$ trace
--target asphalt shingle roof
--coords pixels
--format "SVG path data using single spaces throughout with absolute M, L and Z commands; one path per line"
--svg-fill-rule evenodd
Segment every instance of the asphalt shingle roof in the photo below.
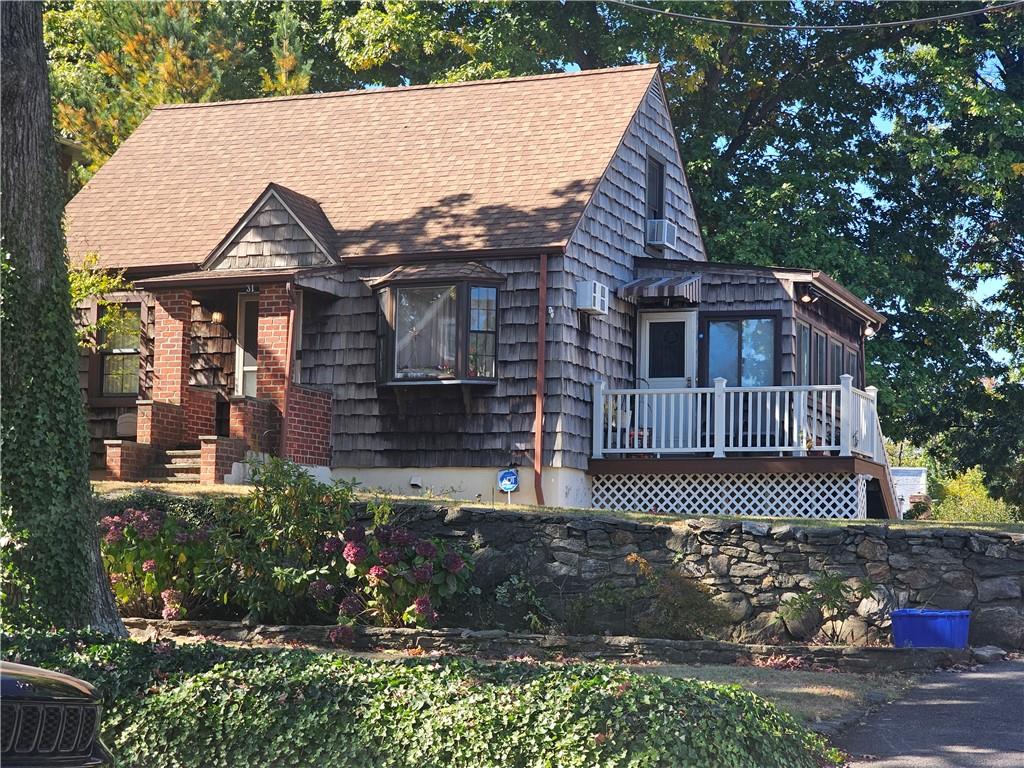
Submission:
M 186 266 L 202 263 L 270 182 L 279 184 L 320 209 L 333 229 L 333 246 L 340 257 L 557 247 L 564 246 L 656 73 L 654 64 L 584 72 L 434 86 L 423 86 L 156 108 L 67 206 L 68 243 L 72 259 L 93 251 L 105 267 Z

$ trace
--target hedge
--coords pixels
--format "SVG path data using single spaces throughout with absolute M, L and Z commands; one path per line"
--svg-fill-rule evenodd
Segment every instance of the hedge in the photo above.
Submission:
M 5 637 L 4 656 L 66 672 L 93 682 L 105 697 L 104 738 L 123 764 L 167 767 L 261 765 L 415 768 L 458 765 L 488 767 L 692 766 L 702 768 L 799 768 L 842 764 L 837 753 L 771 704 L 740 688 L 635 673 L 612 665 L 483 664 L 456 660 L 370 660 L 308 651 L 231 648 L 211 643 L 179 646 L 57 634 Z

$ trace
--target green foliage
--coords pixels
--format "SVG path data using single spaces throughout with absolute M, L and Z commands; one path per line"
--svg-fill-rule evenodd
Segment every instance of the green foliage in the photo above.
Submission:
M 70 673 L 94 683 L 104 696 L 103 736 L 121 762 L 138 765 L 195 766 L 278 765 L 313 766 L 329 764 L 391 768 L 452 765 L 588 768 L 595 766 L 734 768 L 813 768 L 842 762 L 820 737 L 804 731 L 791 717 L 742 688 L 632 673 L 619 666 L 484 664 L 449 660 L 428 663 L 361 660 L 302 651 L 262 651 L 206 644 L 175 647 L 171 644 L 101 643 L 95 636 L 33 636 L 5 637 L 5 656 Z
M 336 535 L 350 520 L 353 491 L 351 484 L 339 483 L 329 486 L 320 483 L 295 463 L 274 458 L 254 466 L 252 474 L 253 489 L 250 494 L 215 510 L 212 530 L 219 568 L 208 575 L 210 588 L 224 602 L 239 605 L 251 619 L 284 622 L 310 614 L 310 585 L 318 579 L 337 585 L 343 577 L 344 565 L 339 552 L 326 552 L 323 547 L 325 536 Z
M 456 596 L 475 591 L 469 585 L 472 567 L 463 554 L 437 539 L 420 540 L 403 527 L 391 523 L 396 517 L 386 498 L 370 502 L 367 510 L 376 522 L 369 532 L 353 520 L 353 487 L 347 483 L 322 484 L 292 462 L 274 459 L 253 465 L 253 491 L 245 497 L 215 501 L 184 498 L 143 490 L 104 503 L 103 530 L 103 557 L 121 609 L 131 616 L 162 616 L 166 619 L 245 616 L 251 620 L 276 623 L 337 620 L 344 626 L 360 623 L 390 626 L 427 625 L 438 621 L 438 612 Z
M 9 631 L 14 631 L 43 625 L 43 616 L 33 600 L 34 579 L 21 563 L 29 532 L 11 530 L 12 511 L 3 507 L 0 511 L 0 625 Z
M 875 585 L 867 580 L 857 580 L 855 584 L 841 574 L 825 572 L 819 575 L 808 589 L 781 603 L 779 609 L 779 614 L 782 619 L 792 622 L 800 622 L 810 615 L 821 617 L 822 621 L 820 632 L 829 644 L 836 645 L 841 643 L 842 618 L 848 614 L 851 605 L 871 596 Z
M 1024 519 L 1006 502 L 991 497 L 984 483 L 984 475 L 980 468 L 976 467 L 950 478 L 938 480 L 939 489 L 931 516 L 933 520 L 945 522 L 1020 522 Z
M 39 36 L 39 6 L 4 7 L 2 58 L 4 113 L 19 115 L 16 125 L 10 119 L 2 122 L 2 175 L 5 192 L 0 200 L 0 230 L 3 234 L 0 277 L 0 390 L 4 394 L 0 419 L 0 453 L 4 457 L 0 507 L 11 511 L 4 525 L 24 542 L 15 559 L 31 595 L 34 614 L 51 626 L 83 627 L 91 623 L 122 632 L 107 585 L 99 580 L 96 521 L 88 475 L 88 438 L 78 378 L 79 357 L 69 300 L 66 245 L 60 217 L 65 189 L 57 167 L 55 145 L 45 117 L 49 102 L 44 51 Z
M 346 575 L 351 582 L 347 586 L 347 594 L 340 604 L 339 623 L 349 625 L 361 621 L 384 626 L 429 625 L 438 621 L 438 606 L 459 594 L 469 591 L 471 565 L 460 553 L 437 540 L 418 539 L 406 528 L 376 521 L 391 520 L 391 507 L 381 500 L 373 504 L 374 527 L 369 534 L 359 525 L 351 525 L 344 531 L 344 539 L 336 542 L 347 562 Z
M 301 37 L 298 35 L 300 22 L 289 2 L 284 2 L 274 16 L 275 28 L 272 47 L 273 71 L 261 67 L 260 73 L 264 93 L 274 96 L 294 95 L 308 93 L 310 85 L 312 62 L 303 60 Z
M 96 322 L 77 322 L 75 327 L 79 346 L 95 350 L 104 346 L 102 339 L 129 333 L 138 333 L 138 319 L 125 313 L 121 303 L 106 298 L 109 294 L 132 289 L 132 284 L 123 277 L 123 271 L 117 273 L 97 267 L 98 257 L 90 254 L 80 266 L 69 266 L 70 301 L 73 312 L 78 312 L 83 303 L 90 300 L 96 302 L 99 309 Z
M 210 528 L 193 526 L 183 519 L 167 515 L 156 508 L 127 508 L 122 513 L 103 517 L 100 524 L 104 539 L 102 550 L 103 561 L 120 608 L 124 614 L 134 616 L 161 616 L 166 619 L 183 619 L 203 606 L 202 580 L 218 561 L 214 546 L 210 540 Z
M 531 582 L 522 575 L 514 574 L 495 588 L 494 597 L 497 605 L 508 611 L 515 626 L 524 626 L 537 633 L 545 632 L 556 623 Z

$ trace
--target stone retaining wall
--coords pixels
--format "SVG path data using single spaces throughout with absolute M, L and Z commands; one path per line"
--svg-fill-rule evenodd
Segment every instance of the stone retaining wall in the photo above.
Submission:
M 838 572 L 851 579 L 869 579 L 877 585 L 872 597 L 851 604 L 840 628 L 844 641 L 857 644 L 888 643 L 889 609 L 896 607 L 924 607 L 972 610 L 971 644 L 992 644 L 1009 649 L 1024 649 L 1024 534 L 944 528 L 851 524 L 829 526 L 712 519 L 666 521 L 662 526 L 609 518 L 589 518 L 516 512 L 472 506 L 457 508 L 411 506 L 397 509 L 401 521 L 421 535 L 439 536 L 475 549 L 475 581 L 487 596 L 514 574 L 529 581 L 552 613 L 561 619 L 571 618 L 575 607 L 592 603 L 595 611 L 606 611 L 600 631 L 631 635 L 630 620 L 643 606 L 630 600 L 640 578 L 625 558 L 635 551 L 657 568 L 679 567 L 708 586 L 727 608 L 734 622 L 731 639 L 749 643 L 783 643 L 810 638 L 819 623 L 787 624 L 777 619 L 780 601 L 808 587 L 823 570 Z M 620 598 L 613 611 L 596 598 L 610 593 Z
M 745 664 L 782 656 L 799 659 L 810 667 L 869 673 L 933 669 L 971 662 L 971 652 L 941 649 L 910 649 L 792 645 L 746 645 L 716 641 L 679 641 L 623 636 L 571 636 L 505 632 L 500 630 L 421 629 L 358 627 L 352 649 L 361 651 L 414 650 L 501 659 L 523 657 L 545 660 L 559 660 L 572 658 L 676 663 Z M 238 622 L 218 621 L 171 621 L 131 618 L 124 621 L 133 637 L 152 640 L 169 639 L 184 640 L 206 638 L 230 641 L 289 645 L 300 643 L 323 647 L 337 647 L 328 635 L 335 626 L 317 625 L 247 626 Z

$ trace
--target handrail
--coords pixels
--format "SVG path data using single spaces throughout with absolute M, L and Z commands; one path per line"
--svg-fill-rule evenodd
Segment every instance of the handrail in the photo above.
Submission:
M 873 389 L 854 389 L 850 375 L 843 375 L 839 384 L 743 387 L 727 386 L 724 379 L 715 379 L 713 387 L 663 388 L 605 388 L 603 382 L 595 382 L 593 396 L 593 458 L 608 455 L 667 455 L 710 454 L 718 458 L 731 454 L 767 454 L 803 456 L 814 452 L 874 456 L 881 442 Z

